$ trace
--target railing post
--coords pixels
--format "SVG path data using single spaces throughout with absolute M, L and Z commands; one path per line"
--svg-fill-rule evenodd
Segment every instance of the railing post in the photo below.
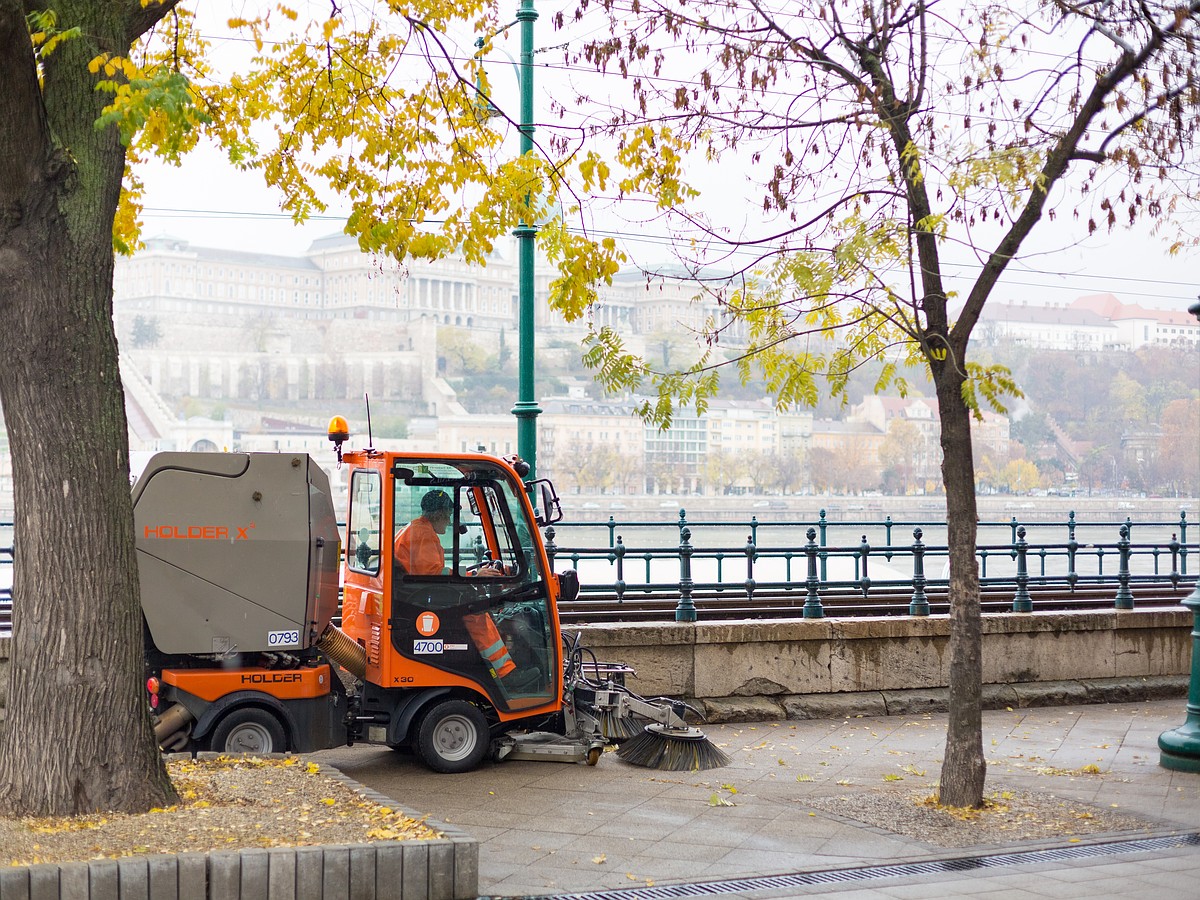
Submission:
M 756 582 L 754 578 L 754 563 L 756 555 L 756 548 L 753 531 L 748 537 L 744 551 L 746 558 L 746 572 L 747 572 L 745 585 L 747 601 L 752 599 L 753 593 L 756 587 Z
M 686 514 L 685 509 L 681 508 L 679 511 L 679 516 L 677 526 L 680 530 L 681 538 L 683 532 L 687 525 Z
M 884 522 L 885 536 L 885 545 L 888 549 L 885 553 L 885 559 L 890 562 L 893 555 L 890 548 L 892 547 L 892 530 L 894 523 L 889 513 L 885 518 Z
M 1076 566 L 1076 561 L 1078 549 L 1078 543 L 1075 536 L 1074 512 L 1071 512 L 1071 520 L 1068 527 L 1069 531 L 1069 536 L 1067 544 L 1068 568 L 1068 572 L 1066 578 L 1072 592 L 1074 592 L 1079 577 Z
M 827 546 L 827 532 L 828 524 L 826 518 L 826 510 L 822 508 L 819 513 L 818 527 L 819 529 L 819 544 L 822 549 Z M 823 582 L 827 581 L 827 562 L 826 555 L 823 551 L 820 555 L 820 580 Z
M 617 575 L 615 586 L 618 603 L 623 603 L 623 597 L 626 585 L 624 578 L 624 559 L 626 551 L 626 547 L 621 536 L 617 536 L 614 550 L 614 554 L 616 559 Z
M 803 618 L 824 618 L 824 611 L 819 595 L 819 583 L 817 564 L 817 556 L 818 548 L 815 541 L 817 534 L 816 530 L 810 527 L 805 534 L 808 539 L 805 549 L 807 557 L 807 597 L 803 609 Z
M 756 544 L 757 542 L 757 529 L 760 523 L 758 521 L 756 515 L 752 514 L 752 517 L 750 521 L 750 541 Z
M 1187 576 L 1187 528 L 1186 511 L 1181 509 L 1180 514 L 1179 535 L 1179 539 L 1181 546 L 1181 550 L 1179 570 L 1181 576 Z
M 695 622 L 697 618 L 697 611 L 692 599 L 693 583 L 691 576 L 691 559 L 693 548 L 690 542 L 691 532 L 685 525 L 681 530 L 681 539 L 679 547 L 680 575 L 679 590 L 680 596 L 676 609 L 675 617 L 677 622 Z M 681 522 L 683 518 L 683 513 L 681 509 Z
M 922 542 L 923 530 L 918 527 L 913 531 L 914 541 L 912 548 L 914 573 L 913 578 L 914 591 L 910 603 L 909 614 L 913 616 L 927 616 L 931 613 L 925 590 L 926 580 L 924 573 L 924 559 L 925 546 Z
M 555 543 L 556 530 L 552 525 L 545 529 L 545 535 L 546 539 L 545 548 L 549 565 L 549 571 L 553 573 L 555 565 L 555 559 L 558 549 Z
M 1032 612 L 1032 601 L 1028 589 L 1027 551 L 1026 530 L 1023 526 L 1017 529 L 1017 540 L 1015 545 L 1016 559 L 1016 589 L 1012 608 L 1014 612 Z
M 616 524 L 614 515 L 610 515 L 607 525 L 609 533 L 608 537 L 609 539 L 609 547 L 612 548 L 615 544 L 615 539 L 614 541 Z
M 1180 550 L 1180 543 L 1173 532 L 1171 540 L 1168 545 L 1169 550 L 1171 554 L 1171 569 L 1170 578 L 1173 589 L 1177 589 L 1179 584 L 1180 576 L 1179 564 Z
M 859 580 L 861 590 L 865 599 L 868 595 L 871 584 L 868 571 L 868 559 L 871 548 L 867 541 L 867 535 L 863 534 L 858 552 L 861 560 L 861 576 Z
M 1017 531 L 1019 524 L 1015 515 L 1010 517 L 1011 519 L 1010 523 L 1011 537 L 1010 542 L 1015 544 L 1017 539 Z
M 1134 608 L 1134 600 L 1130 587 L 1130 552 L 1129 529 L 1127 525 L 1123 525 L 1120 530 L 1120 537 L 1118 543 L 1119 560 L 1118 581 L 1119 585 L 1115 600 L 1115 609 L 1130 610 Z

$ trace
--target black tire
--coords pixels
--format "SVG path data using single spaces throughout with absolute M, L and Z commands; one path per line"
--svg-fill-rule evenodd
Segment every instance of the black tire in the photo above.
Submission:
M 459 773 L 469 771 L 479 766 L 487 754 L 490 743 L 489 729 L 483 713 L 475 706 L 463 700 L 452 699 L 438 703 L 422 716 L 416 735 L 415 748 L 418 757 L 432 770 L 442 773 Z
M 234 710 L 221 719 L 212 733 L 209 746 L 212 751 L 230 754 L 250 754 L 261 755 L 286 751 L 286 739 L 283 727 L 275 716 L 260 708 L 247 707 Z

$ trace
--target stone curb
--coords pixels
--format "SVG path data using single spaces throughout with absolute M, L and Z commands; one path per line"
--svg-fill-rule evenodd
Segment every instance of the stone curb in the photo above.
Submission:
M 370 801 L 400 811 L 442 833 L 440 839 L 201 852 L 0 868 L 0 900 L 373 900 L 386 897 L 398 900 L 469 900 L 478 896 L 479 852 L 477 840 L 460 829 L 427 818 L 358 783 L 328 765 L 320 765 L 321 774 L 341 782 Z

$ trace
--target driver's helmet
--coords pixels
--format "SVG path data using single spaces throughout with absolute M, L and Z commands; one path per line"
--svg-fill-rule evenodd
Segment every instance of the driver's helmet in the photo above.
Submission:
M 425 494 L 421 500 L 421 508 L 423 513 L 433 513 L 451 509 L 454 504 L 450 496 L 446 491 L 439 489 L 434 489 Z

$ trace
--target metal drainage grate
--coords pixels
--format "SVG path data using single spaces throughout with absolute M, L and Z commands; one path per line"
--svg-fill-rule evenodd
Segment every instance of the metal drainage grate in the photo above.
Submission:
M 724 881 L 609 890 L 583 893 L 540 895 L 547 900 L 667 900 L 827 884 L 854 882 L 916 875 L 954 873 L 1055 861 L 1075 860 L 1116 854 L 1200 846 L 1200 833 L 1188 834 L 982 856 L 771 876 L 765 876 Z

